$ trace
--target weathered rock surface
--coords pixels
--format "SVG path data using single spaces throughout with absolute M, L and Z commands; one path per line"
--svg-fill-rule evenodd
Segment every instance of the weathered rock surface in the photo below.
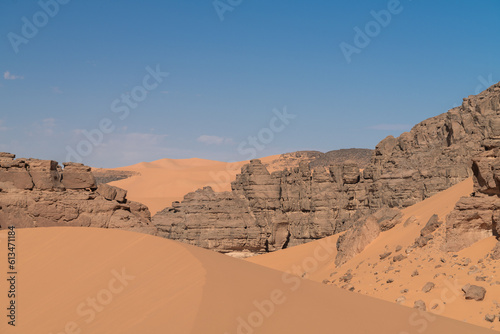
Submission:
M 493 260 L 500 260 L 500 241 L 498 242 L 497 242 L 495 246 L 491 252 L 490 255 Z
M 469 284 L 468 284 L 462 288 L 462 290 L 465 294 L 465 299 L 479 301 L 483 301 L 487 290 L 483 287 L 478 286 Z
M 241 173 L 233 183 L 231 192 L 214 193 L 207 189 L 188 194 L 181 203 L 176 203 L 155 215 L 152 220 L 164 237 L 226 252 L 246 249 L 258 252 L 271 251 L 299 244 L 347 230 L 357 221 L 385 207 L 400 208 L 412 205 L 452 186 L 472 175 L 470 164 L 471 158 L 500 142 L 500 84 L 496 84 L 478 95 L 465 98 L 461 106 L 422 122 L 397 138 L 390 136 L 378 143 L 369 165 L 362 170 L 355 163 L 347 162 L 337 165 L 313 169 L 306 163 L 291 169 L 270 173 L 257 159 L 242 168 Z M 491 187 L 495 176 L 486 179 L 483 186 Z M 482 235 L 469 237 L 471 241 L 476 239 Z M 428 235 L 422 243 L 429 242 Z
M 18 227 L 81 226 L 112 228 L 119 228 L 152 234 L 156 234 L 156 229 L 151 223 L 151 217 L 148 209 L 142 204 L 126 200 L 126 190 L 102 184 L 97 190 L 89 167 L 80 164 L 68 163 L 62 170 L 55 161 L 31 159 L 15 159 L 14 155 L 6 153 L 0 153 L 0 229 L 12 225 Z
M 340 236 L 337 242 L 337 250 L 338 252 L 335 261 L 336 266 L 340 266 L 364 250 L 371 242 L 377 238 L 381 231 L 381 224 L 384 220 L 384 215 L 386 220 L 396 219 L 394 218 L 399 216 L 399 214 L 385 216 L 386 210 L 383 209 L 375 214 L 356 222 L 353 227 L 344 234 Z
M 427 282 L 422 289 L 422 292 L 427 293 L 431 291 L 435 286 L 436 285 L 432 282 Z
M 418 300 L 414 302 L 414 308 L 422 311 L 426 311 L 426 306 L 425 302 L 421 300 Z
M 486 151 L 472 158 L 472 169 L 474 173 L 474 192 L 472 197 L 464 197 L 459 200 L 454 209 L 447 218 L 446 227 L 446 242 L 445 249 L 449 251 L 458 251 L 469 246 L 478 241 L 493 236 L 499 238 L 500 220 L 500 176 L 499 172 L 500 166 L 500 147 L 495 147 L 495 139 L 490 139 L 485 147 Z
M 94 177 L 91 172 L 91 168 L 79 163 L 73 163 L 64 163 L 64 169 L 62 172 L 62 182 L 65 187 L 69 189 L 77 189 L 94 188 L 96 184 Z

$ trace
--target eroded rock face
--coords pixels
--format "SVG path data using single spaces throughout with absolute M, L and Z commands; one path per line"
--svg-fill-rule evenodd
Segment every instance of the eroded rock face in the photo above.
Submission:
M 55 161 L 31 159 L 15 159 L 14 155 L 6 153 L 0 153 L 0 229 L 12 225 L 18 227 L 79 226 L 84 226 L 108 228 L 120 228 L 152 234 L 156 234 L 156 228 L 151 225 L 151 217 L 148 209 L 142 204 L 125 200 L 126 190 L 106 185 L 100 191 L 96 191 L 95 181 L 89 167 L 79 164 L 67 163 L 62 170 Z
M 495 137 L 486 141 L 488 144 L 486 151 L 472 158 L 472 169 L 474 173 L 474 192 L 471 197 L 463 197 L 457 203 L 454 209 L 447 218 L 446 227 L 446 240 L 445 249 L 449 251 L 458 251 L 471 245 L 476 242 L 488 237 L 495 236 L 499 239 L 500 213 L 500 181 L 499 177 L 500 159 L 500 142 L 496 144 Z
M 306 164 L 270 174 L 257 159 L 244 167 L 233 184 L 231 192 L 207 196 L 198 200 L 195 195 L 203 192 L 190 193 L 183 201 L 156 214 L 153 221 L 166 237 L 221 251 L 235 251 L 243 249 L 262 251 L 270 251 L 324 237 L 349 229 L 358 219 L 369 215 L 384 207 L 397 208 L 407 207 L 446 189 L 472 175 L 471 158 L 500 142 L 500 84 L 496 84 L 478 95 L 465 98 L 461 106 L 438 116 L 425 120 L 397 138 L 389 136 L 377 145 L 370 164 L 361 171 L 354 163 L 346 162 L 340 165 L 312 169 Z M 491 187 L 496 174 L 486 179 L 484 186 Z M 245 222 L 246 229 L 237 228 L 231 221 Z

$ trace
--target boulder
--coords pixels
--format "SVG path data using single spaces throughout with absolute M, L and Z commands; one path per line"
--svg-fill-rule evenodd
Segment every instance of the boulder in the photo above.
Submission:
M 58 169 L 58 162 L 51 160 L 27 159 L 26 162 L 27 169 L 32 179 L 34 185 L 34 189 L 45 190 L 61 190 L 65 188 L 61 182 L 61 175 Z
M 115 200 L 119 202 L 119 203 L 123 203 L 126 202 L 126 197 L 127 191 L 123 189 L 105 184 L 100 184 L 97 188 L 96 192 L 107 200 L 111 201 Z
M 462 290 L 465 294 L 465 299 L 469 300 L 482 301 L 484 298 L 486 293 L 486 289 L 483 287 L 478 286 L 469 284 L 468 284 L 462 288 Z
M 96 183 L 90 167 L 84 165 L 79 163 L 68 162 L 63 164 L 64 168 L 62 172 L 62 182 L 64 186 L 68 189 L 84 189 L 89 188 L 93 189 L 96 187 Z
M 365 219 L 359 221 L 347 232 L 339 237 L 337 243 L 337 253 L 335 261 L 335 266 L 340 266 L 364 250 L 380 233 L 380 227 L 377 218 L 372 215 Z
M 421 300 L 418 300 L 414 302 L 414 308 L 422 311 L 426 311 L 426 306 L 425 302 Z
M 421 236 L 423 237 L 427 236 L 431 234 L 439 228 L 442 224 L 442 223 L 439 219 L 439 218 L 435 213 L 428 221 L 426 225 L 422 229 L 420 233 Z
M 422 292 L 427 293 L 431 291 L 435 286 L 436 285 L 432 282 L 427 282 L 422 289 Z

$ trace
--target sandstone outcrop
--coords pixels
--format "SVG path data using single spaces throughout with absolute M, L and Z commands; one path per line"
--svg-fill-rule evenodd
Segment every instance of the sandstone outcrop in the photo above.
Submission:
M 500 84 L 496 84 L 478 95 L 465 98 L 462 105 L 438 116 L 425 120 L 397 138 L 390 136 L 378 143 L 369 165 L 361 169 L 355 163 L 346 161 L 341 164 L 325 167 L 313 168 L 306 162 L 296 167 L 270 173 L 258 159 L 243 167 L 241 173 L 233 183 L 231 192 L 217 193 L 207 189 L 188 194 L 181 203 L 176 203 L 155 215 L 153 221 L 162 236 L 225 252 L 244 250 L 259 252 L 271 251 L 299 244 L 347 230 L 357 221 L 385 207 L 402 208 L 412 205 L 460 182 L 472 175 L 471 158 L 500 143 Z M 486 179 L 484 184 L 490 186 L 495 175 L 492 179 Z
M 471 197 L 464 197 L 459 200 L 454 209 L 447 218 L 446 227 L 446 240 L 445 249 L 449 251 L 458 251 L 469 246 L 478 241 L 493 236 L 499 238 L 500 218 L 500 176 L 499 172 L 500 168 L 500 142 L 498 147 L 493 146 L 494 140 L 490 138 L 486 147 L 486 151 L 476 156 L 472 160 L 472 169 L 474 173 L 474 192 Z
M 142 204 L 126 200 L 126 190 L 106 185 L 96 187 L 94 178 L 89 167 L 74 163 L 66 163 L 63 170 L 55 161 L 32 159 L 15 159 L 14 154 L 0 153 L 0 228 L 5 228 L 12 225 L 18 227 L 78 226 L 84 226 L 110 228 L 119 228 L 152 234 L 156 234 L 156 228 L 152 225 L 149 210 Z

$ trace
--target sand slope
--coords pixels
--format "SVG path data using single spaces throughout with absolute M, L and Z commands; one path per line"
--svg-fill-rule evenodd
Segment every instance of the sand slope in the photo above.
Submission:
M 427 334 L 440 333 L 473 334 L 489 333 L 490 331 L 444 318 L 426 319 L 425 315 L 397 305 L 292 276 L 285 276 L 277 271 L 202 249 L 155 237 L 117 230 L 69 227 L 18 229 L 17 239 L 18 265 L 18 318 L 16 327 L 7 327 L 4 315 L 0 327 L 0 333 L 90 333 L 94 334 L 181 333 L 376 333 L 390 334 L 415 333 L 424 328 Z M 5 272 L 5 231 L 1 231 L 0 269 Z M 0 304 L 6 305 L 6 292 L 0 294 Z
M 498 319 L 492 324 L 484 320 L 485 314 L 500 314 L 500 305 L 496 303 L 500 295 L 500 278 L 497 273 L 500 263 L 484 258 L 497 242 L 494 237 L 482 241 L 456 254 L 442 252 L 440 246 L 445 230 L 440 229 L 433 244 L 407 254 L 408 258 L 400 262 L 391 262 L 392 256 L 384 260 L 380 260 L 380 254 L 392 251 L 392 255 L 405 254 L 405 250 L 412 244 L 427 221 L 434 214 L 438 214 L 443 221 L 460 197 L 469 195 L 472 191 L 472 180 L 469 179 L 447 190 L 404 210 L 405 219 L 413 215 L 418 219 L 415 224 L 405 227 L 401 224 L 389 231 L 383 233 L 360 254 L 339 268 L 334 265 L 336 250 L 324 257 L 315 255 L 323 241 L 335 245 L 338 237 L 334 236 L 318 241 L 268 254 L 252 257 L 248 261 L 279 270 L 287 270 L 292 267 L 297 275 L 303 275 L 312 280 L 340 287 L 393 302 L 403 296 L 405 300 L 401 304 L 412 308 L 415 300 L 424 300 L 429 311 L 489 328 L 500 329 Z M 486 299 L 482 302 L 466 301 L 460 289 L 467 283 L 483 286 L 487 289 Z M 422 293 L 422 287 L 428 282 L 434 282 L 435 288 L 428 293 Z M 350 282 L 344 282 L 341 278 L 348 272 L 352 272 L 353 278 Z M 401 246 L 403 250 L 396 252 L 396 246 Z M 464 266 L 466 260 L 470 258 L 470 265 Z M 476 281 L 477 276 L 486 281 Z M 418 275 L 411 276 L 417 269 Z
M 235 180 L 236 174 L 240 173 L 241 167 L 250 161 L 243 161 L 230 163 L 194 158 L 190 159 L 163 159 L 151 162 L 143 162 L 135 165 L 112 169 L 136 172 L 140 174 L 126 179 L 112 182 L 108 184 L 128 190 L 127 198 L 134 201 L 140 202 L 148 206 L 153 215 L 157 212 L 171 205 L 173 201 L 181 201 L 186 194 L 196 190 L 205 186 L 211 186 L 216 192 L 227 191 L 231 190 L 230 183 Z M 269 163 L 277 159 L 279 155 L 266 157 L 261 159 L 264 163 Z

